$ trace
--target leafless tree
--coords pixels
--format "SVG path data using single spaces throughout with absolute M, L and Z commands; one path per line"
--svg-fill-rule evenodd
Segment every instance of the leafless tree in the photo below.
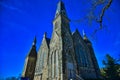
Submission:
M 98 23 L 99 26 L 96 26 L 96 30 L 95 28 L 91 36 L 94 37 L 94 36 L 98 31 L 103 29 L 104 28 L 103 23 L 103 19 L 105 15 L 105 13 L 110 7 L 113 1 L 114 0 L 88 0 L 86 1 L 90 3 L 88 4 L 92 5 L 90 7 L 90 11 L 89 9 L 88 16 L 87 14 L 84 18 L 74 21 L 78 23 L 79 23 L 85 20 L 86 19 L 87 20 L 89 25 L 91 25 L 94 20 L 97 24 Z M 99 11 L 101 12 L 97 13 L 97 10 L 100 9 Z M 94 14 L 98 13 L 97 14 L 97 15 Z M 98 8 L 99 7 L 101 8 Z

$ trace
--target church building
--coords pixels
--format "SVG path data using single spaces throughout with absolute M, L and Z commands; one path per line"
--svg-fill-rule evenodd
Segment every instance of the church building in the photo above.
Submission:
M 36 37 L 34 40 L 32 47 L 25 60 L 24 71 L 23 69 L 22 77 L 25 78 L 29 78 L 29 80 L 79 80 L 92 79 L 96 79 L 100 78 L 100 70 L 97 61 L 92 45 L 91 41 L 87 38 L 86 34 L 84 33 L 83 37 L 82 37 L 77 29 L 76 30 L 74 33 L 71 32 L 70 27 L 70 19 L 68 18 L 64 4 L 62 1 L 59 1 L 57 5 L 57 7 L 55 15 L 53 22 L 53 30 L 51 39 L 47 37 L 47 35 L 45 32 L 44 34 L 40 48 L 37 53 L 36 48 Z

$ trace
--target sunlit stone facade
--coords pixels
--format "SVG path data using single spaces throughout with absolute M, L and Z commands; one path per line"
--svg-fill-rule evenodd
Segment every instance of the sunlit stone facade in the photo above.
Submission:
M 44 34 L 42 42 L 39 51 L 38 49 L 37 59 L 35 67 L 35 71 L 33 75 L 31 76 L 34 76 L 34 80 L 72 80 L 76 80 L 93 79 L 100 78 L 100 73 L 98 65 L 91 42 L 88 39 L 84 33 L 84 35 L 82 38 L 81 36 L 78 30 L 77 30 L 73 33 L 71 33 L 69 23 L 70 21 L 66 13 L 65 7 L 62 1 L 59 1 L 56 12 L 55 17 L 53 21 L 53 30 L 51 39 L 47 38 L 46 33 Z M 28 74 L 25 72 L 26 68 L 26 66 L 22 74 Z M 25 62 L 25 64 L 30 64 L 26 62 Z M 27 77 L 29 77 L 28 75 Z

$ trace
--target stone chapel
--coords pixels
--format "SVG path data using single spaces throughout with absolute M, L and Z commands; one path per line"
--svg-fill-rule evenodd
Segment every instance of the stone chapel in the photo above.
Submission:
M 73 34 L 70 30 L 70 20 L 67 15 L 64 3 L 61 1 L 59 1 L 57 5 L 57 7 L 54 20 L 53 21 L 53 30 L 51 39 L 47 37 L 46 33 L 45 33 L 40 47 L 37 53 L 36 48 L 36 38 L 35 38 L 32 46 L 25 60 L 24 70 L 23 71 L 22 76 L 23 78 L 27 78 L 30 80 L 79 80 L 92 79 L 96 79 L 100 78 L 100 70 L 97 61 L 92 45 L 91 41 L 87 38 L 86 34 L 83 35 L 83 38 L 77 29 L 76 30 Z

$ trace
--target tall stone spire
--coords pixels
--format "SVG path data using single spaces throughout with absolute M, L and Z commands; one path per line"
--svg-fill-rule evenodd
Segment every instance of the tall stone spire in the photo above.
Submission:
M 63 2 L 60 0 L 57 5 L 56 14 L 55 15 L 55 19 L 59 14 L 60 16 L 60 14 L 65 16 L 66 17 L 67 17 L 66 10 Z
M 24 71 L 23 69 L 22 77 L 25 78 L 29 78 L 29 80 L 33 80 L 34 76 L 35 69 L 37 57 L 36 44 L 36 37 L 35 37 L 31 48 L 25 60 Z

